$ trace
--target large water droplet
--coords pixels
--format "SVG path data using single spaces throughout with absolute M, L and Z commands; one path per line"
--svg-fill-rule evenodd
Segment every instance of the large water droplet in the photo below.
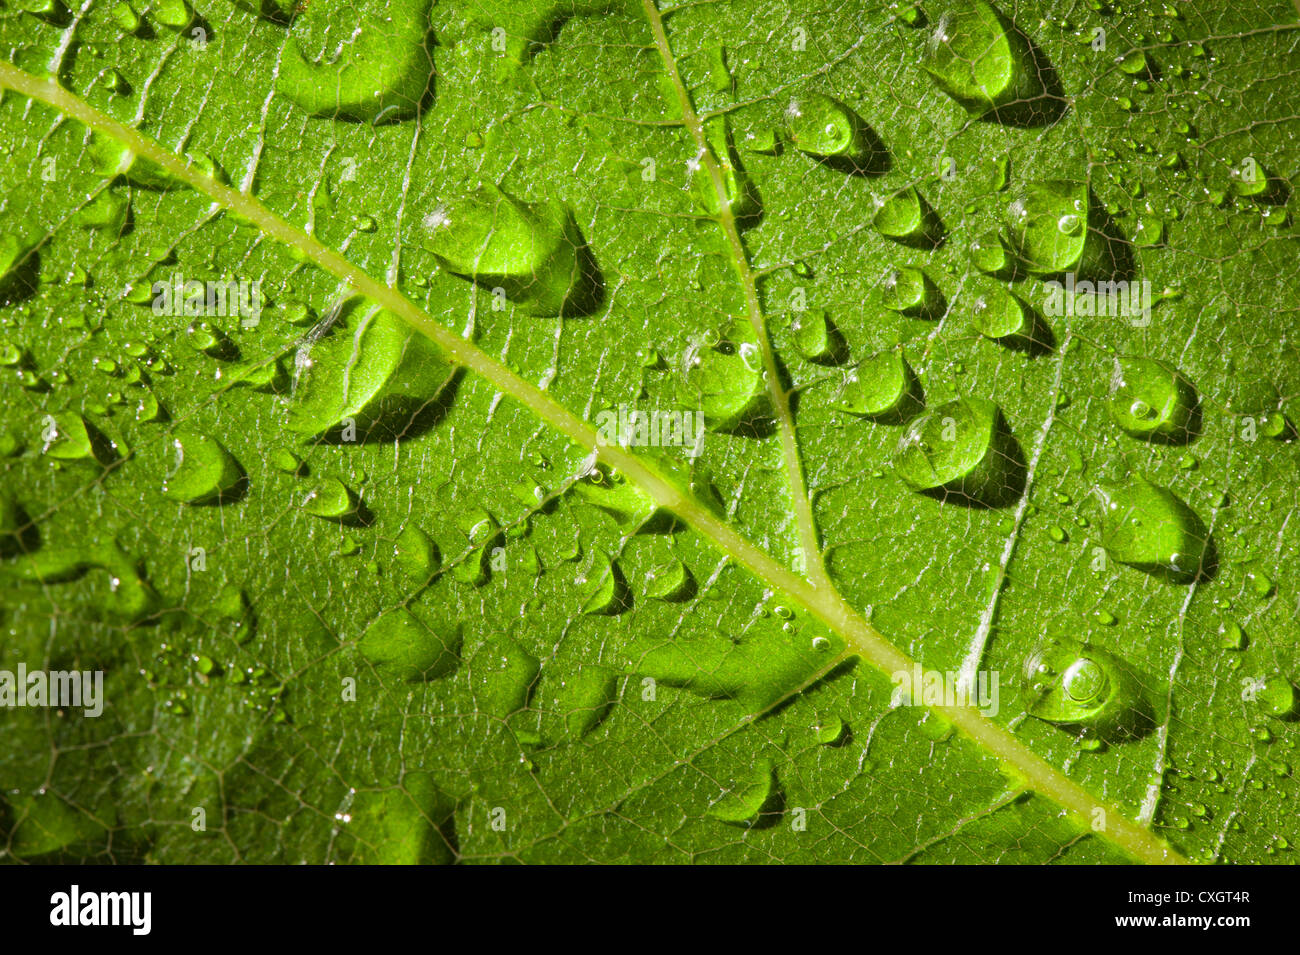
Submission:
M 692 346 L 684 355 L 684 379 L 680 388 L 684 405 L 703 413 L 706 426 L 726 433 L 754 423 L 770 414 L 770 404 L 764 374 L 762 357 L 752 336 L 745 328 L 735 324 L 725 340 L 712 347 Z
M 549 685 L 545 685 L 547 706 L 543 718 L 545 723 L 556 722 L 562 724 L 562 733 L 572 739 L 578 739 L 590 733 L 604 718 L 617 697 L 617 673 L 611 668 L 595 664 L 583 664 L 573 673 L 565 676 L 553 691 Z M 557 734 L 547 733 L 552 738 Z
M 161 191 L 187 187 L 187 183 L 153 162 L 137 155 L 126 145 L 120 141 L 98 133 L 94 133 L 87 151 L 95 172 L 106 179 L 124 178 L 128 183 L 139 188 Z M 195 172 L 225 183 L 225 173 L 210 156 L 202 152 L 197 151 L 187 155 L 188 164 Z
M 351 795 L 351 802 L 335 818 L 346 825 L 346 835 L 339 839 L 343 846 L 353 843 L 352 853 L 344 861 L 366 865 L 419 865 L 448 864 L 455 861 L 454 815 L 456 806 L 455 800 L 438 788 L 431 773 L 421 771 L 405 772 L 398 785 L 376 791 L 360 790 Z
M 758 713 L 806 682 L 845 648 L 842 640 L 828 633 L 813 632 L 788 622 L 758 618 L 737 641 L 715 633 L 669 641 L 648 633 L 637 637 L 629 651 L 637 673 L 648 676 L 665 685 L 682 687 L 689 691 L 709 698 L 733 698 L 750 713 Z
M 82 228 L 104 231 L 112 235 L 119 235 L 123 232 L 130 210 L 130 198 L 124 193 L 105 188 L 101 191 L 75 214 L 74 219 Z
M 973 327 L 982 335 L 1008 345 L 1027 347 L 1036 342 L 1041 342 L 1045 336 L 1039 328 L 1035 313 L 1024 301 L 1001 285 L 982 285 L 971 307 Z
M 364 11 L 353 5 L 303 4 L 295 16 L 277 75 L 277 91 L 313 116 L 379 124 L 405 120 L 416 116 L 434 88 L 434 65 L 428 38 L 430 0 L 396 0 L 374 10 Z
M 678 602 L 688 599 L 698 591 L 695 582 L 689 569 L 682 561 L 675 559 L 664 566 L 655 568 L 647 573 L 645 595 L 650 598 L 672 602 Z
M 310 491 L 303 497 L 301 506 L 308 513 L 331 521 L 348 522 L 356 516 L 359 505 L 358 497 L 342 481 L 334 477 L 325 477 L 315 482 Z
M 716 163 L 728 211 L 742 228 L 755 224 L 760 216 L 761 204 L 757 189 L 744 170 L 736 154 L 728 118 L 724 116 L 705 123 L 704 130 L 706 141 Z M 701 156 L 692 161 L 692 194 L 701 207 L 711 216 L 720 216 L 723 208 L 719 190 Z
M 38 284 L 39 279 L 40 257 L 33 244 L 10 233 L 2 233 L 0 237 L 0 303 L 9 304 L 31 296 Z
M 785 112 L 787 131 L 790 141 L 798 150 L 846 172 L 879 172 L 887 161 L 887 154 L 879 138 L 856 112 L 840 101 L 821 93 L 807 93 L 792 99 Z
M 355 322 L 342 323 L 329 334 L 300 348 L 295 365 L 299 379 L 288 417 L 289 429 L 307 435 L 325 434 L 350 440 L 417 434 L 417 426 L 439 410 L 434 400 L 451 380 L 454 370 L 434 344 L 390 312 L 372 307 L 364 310 Z
M 165 451 L 171 458 L 162 490 L 164 497 L 190 504 L 214 504 L 225 503 L 240 497 L 246 482 L 244 471 L 230 452 L 217 440 L 199 432 L 187 429 L 174 433 Z
M 998 231 L 992 230 L 982 234 L 973 240 L 969 247 L 969 253 L 972 264 L 981 271 L 987 274 L 1001 278 L 1010 278 L 1014 272 L 1015 261 Z
M 1037 274 L 1055 274 L 1072 270 L 1082 274 L 1089 231 L 1078 223 L 1087 224 L 1089 211 L 1089 194 L 1087 184 L 1054 180 L 1028 186 L 1013 199 L 1008 208 L 1006 217 L 1009 237 L 1016 252 L 1026 269 Z M 1072 227 L 1062 229 L 1062 223 Z
M 461 631 L 459 626 L 447 629 L 445 633 L 439 633 L 427 626 L 405 608 L 399 607 L 382 614 L 371 623 L 358 643 L 359 652 L 385 677 L 406 682 L 431 680 L 451 672 L 459 662 Z
M 882 303 L 886 308 L 911 316 L 929 319 L 937 319 L 943 314 L 945 303 L 942 293 L 923 270 L 908 265 L 891 270 L 886 276 L 882 286 Z
M 1019 126 L 1044 125 L 1060 117 L 1064 108 L 1054 70 L 1025 34 L 992 5 L 978 0 L 958 6 L 941 17 L 930 36 L 922 66 L 942 89 L 973 115 L 992 114 L 998 121 Z
M 895 467 L 902 480 L 915 490 L 934 493 L 947 498 L 998 507 L 1019 497 L 1024 488 L 1024 460 L 1018 444 L 1008 428 L 997 405 L 985 398 L 967 397 L 953 400 L 927 411 L 912 421 L 898 442 L 894 457 Z
M 49 457 L 59 460 L 78 461 L 94 460 L 96 456 L 90 427 L 82 416 L 74 412 L 67 412 L 56 415 L 49 416 L 44 420 L 41 435 L 43 443 L 42 452 Z
M 1084 281 L 1108 279 L 1131 272 L 1131 250 L 1115 232 L 1114 224 L 1106 212 L 1094 203 L 1086 183 L 1051 179 L 1022 188 L 1007 207 L 1005 220 L 1011 247 L 1025 271 L 1043 276 L 1071 272 Z
M 630 605 L 629 592 L 626 582 L 616 561 L 612 561 L 603 555 L 593 551 L 579 572 L 576 582 L 583 600 L 582 609 L 583 614 L 612 616 L 622 612 Z
M 842 363 L 847 357 L 847 345 L 842 334 L 822 309 L 811 309 L 797 314 L 791 325 L 796 351 L 806 360 L 821 365 L 834 365 Z
M 417 582 L 427 581 L 438 564 L 440 557 L 437 545 L 426 533 L 413 525 L 408 524 L 399 535 L 394 545 L 394 562 L 410 580 Z
M 512 639 L 503 636 L 495 638 L 476 653 L 471 663 L 471 681 L 475 697 L 482 711 L 503 719 L 523 708 L 527 703 L 531 688 L 540 670 L 540 662 Z
M 1092 737 L 1104 740 L 1131 738 L 1145 732 L 1150 726 L 1150 706 L 1142 695 L 1140 682 L 1129 666 L 1117 657 L 1098 648 L 1067 640 L 1051 640 L 1029 657 L 1024 670 L 1032 688 L 1029 710 L 1031 715 L 1048 722 L 1084 728 Z
M 437 207 L 424 217 L 425 245 L 448 271 L 490 290 L 501 289 L 501 294 L 532 315 L 588 314 L 599 304 L 604 292 L 599 272 L 569 208 L 559 201 L 526 203 L 489 184 L 463 197 Z
M 907 187 L 881 201 L 873 216 L 873 225 L 881 235 L 906 245 L 924 248 L 933 248 L 942 243 L 945 232 L 943 225 L 938 216 L 915 187 Z
M 916 375 L 900 351 L 891 350 L 873 356 L 845 375 L 835 403 L 843 411 L 878 421 L 900 423 L 921 410 L 921 387 Z
M 1295 715 L 1297 708 L 1297 696 L 1296 689 L 1288 679 L 1278 674 L 1272 674 L 1261 681 L 1255 689 L 1254 700 L 1258 708 L 1267 715 L 1282 719 Z
M 1192 383 L 1178 371 L 1161 362 L 1152 359 L 1121 355 L 1115 359 L 1111 378 L 1108 405 L 1112 419 L 1129 435 L 1151 441 L 1172 444 L 1186 443 L 1195 438 L 1200 415 L 1197 392 Z
M 764 759 L 748 768 L 746 772 L 708 808 L 707 815 L 733 825 L 748 827 L 755 824 L 772 799 L 774 792 L 774 775 L 771 763 Z
M 1207 529 L 1197 514 L 1180 498 L 1167 488 L 1158 487 L 1138 475 L 1129 485 L 1099 487 L 1104 510 L 1102 544 L 1112 559 L 1152 574 L 1163 576 L 1180 583 L 1189 583 L 1213 570 L 1213 554 Z

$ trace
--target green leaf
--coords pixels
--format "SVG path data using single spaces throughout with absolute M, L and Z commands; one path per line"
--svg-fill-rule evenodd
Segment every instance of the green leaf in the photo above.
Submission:
M 1300 113 L 1294 9 L 1262 2 L 1215 10 L 934 4 L 839 7 L 634 2 L 249 4 L 221 1 L 0 13 L 0 363 L 0 721 L 0 855 L 21 861 L 302 862 L 1289 862 L 1294 833 L 1297 650 L 1296 428 L 1294 149 Z M 72 671 L 104 675 L 100 700 L 64 697 Z

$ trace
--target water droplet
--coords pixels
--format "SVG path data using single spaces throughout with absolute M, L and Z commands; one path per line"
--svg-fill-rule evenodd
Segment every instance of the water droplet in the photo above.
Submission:
M 575 674 L 567 675 L 556 690 L 548 694 L 546 717 L 559 717 L 563 722 L 564 734 L 573 739 L 579 739 L 589 734 L 604 718 L 617 697 L 617 673 L 609 667 L 592 664 L 580 665 Z
M 909 315 L 931 319 L 939 318 L 943 310 L 943 295 L 922 269 L 907 266 L 891 270 L 885 278 L 882 289 L 882 304 L 888 309 Z
M 916 3 L 902 3 L 900 4 L 891 4 L 891 8 L 899 21 L 909 27 L 916 28 L 924 26 L 927 22 L 925 14 Z
M 446 675 L 458 666 L 461 641 L 461 627 L 450 628 L 440 634 L 417 618 L 407 608 L 399 607 L 382 614 L 371 623 L 358 643 L 359 652 L 386 678 L 408 682 L 426 681 Z
M 246 482 L 244 471 L 230 452 L 218 441 L 202 433 L 187 429 L 174 433 L 166 449 L 168 473 L 162 487 L 164 497 L 190 504 L 213 504 L 226 503 L 239 497 Z
M 1149 62 L 1143 50 L 1135 49 L 1117 57 L 1115 62 L 1121 71 L 1131 76 L 1138 77 L 1149 77 L 1151 72 Z
M 505 297 L 532 315 L 586 314 L 595 308 L 602 296 L 599 272 L 569 208 L 559 201 L 528 203 L 509 195 L 494 185 L 485 185 L 457 200 L 439 206 L 423 218 L 425 244 L 449 273 L 471 280 L 484 289 L 502 289 Z
M 816 740 L 820 745 L 831 746 L 841 741 L 845 734 L 845 726 L 842 720 L 836 716 L 830 716 L 821 720 L 813 729 Z
M 1246 637 L 1242 627 L 1235 621 L 1229 621 L 1225 622 L 1219 629 L 1219 645 L 1221 649 L 1236 650 L 1242 650 L 1246 645 Z
M 428 48 L 430 0 L 403 0 L 369 12 L 352 6 L 339 7 L 329 4 L 302 4 L 292 22 L 288 43 L 280 59 L 276 90 L 310 115 L 331 119 L 343 119 L 377 125 L 410 119 L 417 115 L 433 89 L 434 63 Z
M 1139 215 L 1136 220 L 1131 240 L 1136 246 L 1146 248 L 1157 246 L 1163 241 L 1165 229 L 1164 223 L 1159 218 L 1149 215 Z
M 93 133 L 87 150 L 94 172 L 107 180 L 122 177 L 133 186 L 154 191 L 165 191 L 188 187 L 188 183 L 151 161 L 138 156 L 124 143 L 99 133 Z M 224 183 L 226 178 L 224 172 L 210 155 L 196 150 L 185 157 L 192 171 Z M 149 294 L 144 302 L 152 302 L 152 294 L 147 286 Z
M 920 247 L 934 247 L 940 244 L 944 236 L 942 224 L 930 206 L 915 187 L 906 187 L 880 202 L 873 217 L 873 225 L 881 235 L 906 245 Z
M 791 326 L 796 350 L 805 360 L 822 365 L 834 365 L 842 363 L 847 356 L 847 346 L 841 333 L 821 309 L 811 309 L 797 315 Z
M 728 339 L 712 347 L 692 346 L 684 356 L 684 379 L 681 387 L 683 403 L 702 412 L 707 427 L 726 433 L 769 414 L 770 406 L 763 371 L 763 364 L 756 345 L 745 330 L 729 332 Z
M 1255 691 L 1254 700 L 1260 710 L 1266 714 L 1278 718 L 1285 718 L 1295 714 L 1297 707 L 1296 690 L 1290 681 L 1281 675 L 1273 674 L 1264 679 Z
M 1274 593 L 1275 584 L 1271 576 L 1261 568 L 1257 566 L 1247 567 L 1246 580 L 1253 594 L 1260 599 L 1265 599 Z
M 1027 37 L 993 6 L 979 0 L 954 8 L 939 19 L 927 44 L 923 67 L 941 89 L 971 113 L 977 115 L 994 112 L 1000 120 L 1017 125 L 1040 125 L 1061 111 L 1042 100 L 1050 93 L 1044 83 L 1044 75 L 1051 75 L 1039 65 Z
M 756 222 L 762 213 L 757 191 L 736 155 L 729 117 L 724 115 L 704 123 L 704 133 L 712 157 L 716 163 L 722 186 L 722 197 L 701 153 L 690 161 L 692 197 L 710 216 L 717 217 L 722 214 L 724 197 L 727 209 L 740 227 L 744 228 Z
M 533 684 L 540 670 L 540 661 L 509 637 L 499 636 L 483 646 L 474 656 L 470 666 L 472 686 L 476 700 L 483 711 L 503 719 L 525 707 Z
M 754 825 L 772 797 L 774 790 L 774 777 L 772 765 L 764 759 L 749 767 L 742 777 L 734 782 L 730 789 L 714 802 L 706 812 L 709 816 L 730 824 L 745 827 Z
M 1110 382 L 1108 405 L 1112 419 L 1129 435 L 1161 443 L 1180 444 L 1194 439 L 1199 417 L 1199 399 L 1194 385 L 1178 371 L 1156 360 L 1131 356 L 1120 356 L 1115 359 Z
M 671 602 L 677 602 L 688 598 L 694 591 L 694 580 L 685 564 L 679 560 L 673 560 L 669 565 L 654 570 L 647 574 L 646 597 Z
M 837 407 L 846 412 L 875 420 L 899 423 L 921 410 L 920 383 L 901 351 L 890 350 L 873 356 L 845 375 L 836 398 Z
M 980 504 L 995 506 L 1018 498 L 1023 489 L 1024 473 L 1023 457 L 996 404 L 986 399 L 972 397 L 956 399 L 928 410 L 912 421 L 898 443 L 894 457 L 895 468 L 905 483 L 917 491 L 948 492 Z
M 612 561 L 603 555 L 593 551 L 578 573 L 577 583 L 583 600 L 582 613 L 592 615 L 616 615 L 626 610 L 630 603 L 627 585 L 616 561 Z
M 142 20 L 129 3 L 119 2 L 110 10 L 110 16 L 121 31 L 129 35 L 134 35 L 141 29 Z
M 394 562 L 409 579 L 416 582 L 426 582 L 439 562 L 440 557 L 437 545 L 426 533 L 409 523 L 396 538 L 393 552 Z
M 1035 274 L 1048 275 L 1073 271 L 1081 276 L 1110 275 L 1115 271 L 1113 264 L 1102 261 L 1110 243 L 1090 224 L 1090 198 L 1087 184 L 1058 180 L 1029 185 L 1020 191 L 1008 206 L 1006 217 L 1009 238 L 1015 252 L 1027 270 Z
M 81 228 L 104 231 L 112 235 L 122 235 L 130 209 L 130 200 L 128 195 L 111 189 L 103 189 L 74 215 L 74 219 Z
M 224 361 L 233 360 L 239 356 L 238 348 L 222 330 L 207 320 L 199 320 L 191 323 L 187 328 L 187 338 L 192 348 L 209 356 Z
M 1025 669 L 1026 678 L 1035 682 L 1037 689 L 1028 708 L 1031 715 L 1048 722 L 1083 728 L 1101 740 L 1115 740 L 1139 735 L 1150 726 L 1150 707 L 1141 694 L 1139 680 L 1127 665 L 1117 657 L 1098 648 L 1066 640 L 1051 640 L 1027 659 Z
M 358 498 L 342 481 L 334 477 L 325 477 L 315 482 L 311 490 L 303 497 L 301 506 L 307 513 L 329 520 L 344 521 L 353 517 L 358 509 Z
M 89 426 L 82 416 L 73 412 L 67 412 L 50 416 L 44 422 L 41 435 L 43 442 L 42 453 L 57 460 L 73 461 L 84 460 L 94 460 L 95 456 Z
M 369 307 L 353 322 L 299 349 L 296 367 L 299 378 L 287 421 L 290 430 L 309 435 L 336 434 L 347 440 L 365 439 L 374 435 L 399 436 L 408 433 L 418 413 L 429 408 L 455 372 L 430 340 L 387 311 Z
M 1102 544 L 1112 559 L 1152 574 L 1166 577 L 1178 583 L 1190 583 L 1212 568 L 1212 553 L 1205 525 L 1194 511 L 1170 490 L 1157 486 L 1139 476 L 1126 486 L 1104 486 L 1098 489 L 1104 506 Z
M 792 99 L 785 112 L 787 131 L 790 142 L 803 153 L 822 160 L 836 161 L 849 171 L 877 170 L 881 163 L 883 148 L 878 137 L 855 111 L 838 100 L 820 93 L 807 93 Z
M 998 277 L 1010 277 L 1014 269 L 1014 262 L 1001 236 L 995 231 L 989 231 L 982 234 L 972 241 L 969 247 L 969 253 L 972 264 L 983 273 Z
M 972 325 L 981 335 L 994 340 L 1027 343 L 1034 341 L 1036 322 L 1032 311 L 1024 301 L 1000 285 L 988 285 L 982 289 L 972 305 Z

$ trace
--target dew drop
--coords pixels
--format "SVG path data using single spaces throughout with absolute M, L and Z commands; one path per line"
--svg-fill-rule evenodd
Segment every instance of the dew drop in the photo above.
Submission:
M 417 618 L 407 608 L 399 607 L 382 614 L 371 623 L 358 643 L 358 648 L 364 658 L 376 667 L 382 676 L 406 682 L 416 682 L 434 679 L 450 673 L 459 663 L 461 633 L 459 625 L 440 634 Z
M 174 433 L 166 448 L 170 457 L 168 473 L 162 487 L 163 497 L 194 505 L 226 503 L 239 497 L 246 482 L 244 471 L 232 454 L 217 440 L 197 431 L 187 429 Z
M 956 399 L 927 410 L 911 422 L 899 441 L 894 456 L 895 468 L 902 480 L 916 491 L 949 492 L 976 503 L 993 506 L 1018 498 L 1023 488 L 1023 457 L 996 404 L 984 398 L 969 397 Z
M 1203 522 L 1187 504 L 1170 490 L 1154 485 L 1139 475 L 1130 484 L 1105 486 L 1098 488 L 1103 504 L 1102 545 L 1112 559 L 1154 575 L 1163 576 L 1177 583 L 1190 583 L 1210 569 L 1207 560 L 1211 555 L 1207 531 Z
M 1199 413 L 1197 392 L 1192 383 L 1178 371 L 1163 363 L 1153 359 L 1121 355 L 1115 359 L 1110 380 L 1108 406 L 1112 420 L 1129 435 L 1151 441 L 1171 444 L 1188 442 L 1194 438 Z

